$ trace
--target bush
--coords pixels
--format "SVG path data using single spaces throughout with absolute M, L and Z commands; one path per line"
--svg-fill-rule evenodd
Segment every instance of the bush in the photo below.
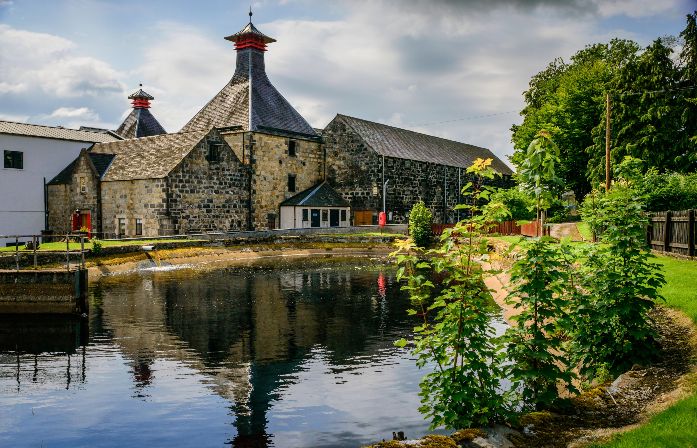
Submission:
M 409 217 L 409 232 L 416 246 L 421 247 L 426 247 L 430 244 L 432 236 L 432 213 L 425 205 L 423 201 L 418 201 L 412 208 Z
M 500 202 L 507 208 L 511 215 L 510 219 L 517 221 L 523 220 L 526 221 L 535 219 L 535 201 L 531 196 L 517 188 L 510 188 L 512 189 L 500 190 L 491 195 L 491 202 Z
M 656 335 L 649 314 L 661 297 L 658 291 L 665 282 L 658 264 L 649 260 L 652 256 L 647 248 L 645 236 L 647 222 L 640 195 L 625 183 L 619 182 L 614 184 L 609 193 L 589 195 L 583 207 L 584 218 L 594 231 L 602 230 L 600 244 L 593 245 L 586 257 L 583 267 L 583 279 L 582 290 L 586 293 L 578 295 L 576 303 L 574 338 L 575 352 L 583 373 L 593 374 L 606 366 L 613 373 L 648 360 L 654 351 Z
M 651 169 L 646 174 L 638 183 L 637 189 L 641 195 L 645 198 L 647 210 L 651 211 L 684 210 L 697 208 L 697 173 L 682 174 L 678 173 L 667 173 L 659 174 L 655 169 Z
M 92 253 L 96 255 L 98 255 L 100 252 L 101 253 L 103 245 L 102 244 L 99 240 L 95 239 L 93 239 L 90 241 L 92 244 Z

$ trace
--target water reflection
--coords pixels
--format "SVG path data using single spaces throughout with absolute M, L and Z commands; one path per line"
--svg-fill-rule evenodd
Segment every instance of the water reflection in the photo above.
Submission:
M 407 305 L 390 270 L 364 269 L 348 265 L 325 267 L 319 266 L 277 270 L 264 269 L 224 270 L 194 274 L 190 271 L 151 272 L 110 278 L 92 287 L 89 326 L 83 321 L 62 322 L 51 318 L 41 323 L 14 318 L 1 322 L 0 346 L 0 445 L 33 446 L 45 442 L 52 446 L 122 446 L 130 443 L 177 446 L 230 444 L 238 447 L 295 446 L 355 446 L 388 436 L 396 429 L 414 436 L 427 432 L 427 425 L 417 412 L 419 372 L 404 351 L 394 348 L 391 342 L 409 332 L 413 322 L 405 312 Z M 88 326 L 90 343 L 85 346 Z

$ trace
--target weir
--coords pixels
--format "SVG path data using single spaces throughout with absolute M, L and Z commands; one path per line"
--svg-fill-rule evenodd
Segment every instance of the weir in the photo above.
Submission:
M 13 314 L 17 313 L 38 314 L 65 314 L 74 313 L 81 314 L 88 311 L 87 292 L 88 280 L 87 269 L 79 268 L 68 271 L 64 269 L 44 270 L 0 270 L 0 314 Z

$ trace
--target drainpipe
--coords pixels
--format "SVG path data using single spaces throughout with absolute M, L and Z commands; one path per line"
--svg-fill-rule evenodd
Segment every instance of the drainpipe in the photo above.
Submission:
M 447 166 L 444 166 L 444 170 L 443 189 L 444 187 L 443 196 L 443 223 L 446 223 L 447 219 Z
M 385 211 L 385 195 L 386 191 L 385 184 L 385 157 L 386 156 L 382 155 L 382 168 L 381 166 L 382 171 L 382 175 L 381 182 L 383 186 L 383 211 Z
M 389 179 L 383 183 L 383 212 L 386 213 L 386 194 L 387 184 L 389 183 Z
M 253 141 L 253 133 L 250 131 L 247 135 L 249 136 L 249 149 L 249 159 L 248 182 L 248 215 L 247 230 L 251 231 L 254 230 L 253 217 L 253 198 L 252 179 L 254 174 L 254 170 Z
M 47 188 L 46 179 L 44 176 L 43 181 L 44 205 L 44 229 L 47 230 L 49 229 L 49 218 L 48 197 L 48 193 Z
M 462 192 L 461 181 L 461 167 L 458 167 L 458 204 L 461 203 L 462 195 L 461 190 Z M 461 219 L 461 210 L 457 209 L 457 220 L 460 221 Z

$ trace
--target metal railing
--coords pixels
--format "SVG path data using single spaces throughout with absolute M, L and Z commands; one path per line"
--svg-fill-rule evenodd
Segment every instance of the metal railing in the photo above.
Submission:
M 4 239 L 15 240 L 15 248 L 14 253 L 16 270 L 20 270 L 20 246 L 25 246 L 21 253 L 27 253 L 26 245 L 29 243 L 28 239 L 31 238 L 31 248 L 33 256 L 33 267 L 38 269 L 38 254 L 40 246 L 47 235 L 40 235 L 32 234 L 30 235 L 0 235 L 0 239 Z M 66 269 L 70 272 L 70 259 L 71 253 L 70 244 L 71 240 L 79 242 L 80 246 L 79 253 L 76 249 L 72 253 L 80 256 L 79 266 L 84 269 L 85 265 L 85 243 L 88 239 L 86 235 L 82 234 L 73 234 L 57 235 L 53 234 L 50 239 L 65 238 L 65 251 Z

